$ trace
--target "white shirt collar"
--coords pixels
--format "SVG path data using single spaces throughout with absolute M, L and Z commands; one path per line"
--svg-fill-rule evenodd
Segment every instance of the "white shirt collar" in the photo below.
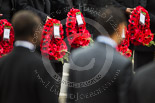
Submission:
M 104 43 L 113 47 L 114 48 L 118 47 L 117 46 L 117 43 L 109 37 L 104 36 L 102 35 L 103 36 L 98 36 L 97 39 L 98 42 Z
M 15 46 L 17 46 L 18 48 L 18 46 L 22 47 L 27 48 L 33 51 L 35 50 L 35 46 L 31 43 L 27 41 L 21 41 L 19 40 L 15 42 Z

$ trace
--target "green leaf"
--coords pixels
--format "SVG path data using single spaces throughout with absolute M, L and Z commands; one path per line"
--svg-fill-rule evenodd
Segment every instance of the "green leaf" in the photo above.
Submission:
M 142 11 L 140 12 L 143 13 L 146 17 L 146 13 Z
M 155 41 L 152 41 L 149 43 L 155 46 Z
M 5 28 L 7 28 L 11 29 L 11 26 L 5 26 Z
M 69 56 L 67 52 L 66 55 L 63 57 L 65 61 L 66 59 L 67 63 L 69 60 Z
M 54 26 L 60 26 L 60 24 L 56 23 L 58 24 L 54 23 Z
M 75 13 L 78 15 L 79 15 L 82 13 L 80 12 Z
M 89 40 L 90 40 L 90 44 L 94 43 L 94 40 L 91 38 L 86 39 Z
M 61 64 L 64 64 L 64 62 L 63 58 L 61 58 L 59 59 L 57 60 L 63 63 Z
M 153 45 L 155 46 L 155 41 L 151 41 L 148 45 L 146 43 L 145 46 L 150 47 Z

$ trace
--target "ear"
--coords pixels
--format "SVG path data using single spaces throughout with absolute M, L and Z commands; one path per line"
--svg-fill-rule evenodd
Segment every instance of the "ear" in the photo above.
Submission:
M 119 45 L 121 43 L 123 39 L 123 35 L 125 36 L 125 28 L 125 26 L 126 28 L 125 23 L 122 23 L 118 25 L 117 32 L 117 38 L 116 38 Z M 124 33 L 124 34 L 123 34 L 123 33 Z
M 124 37 L 122 36 L 125 35 L 125 27 L 126 27 L 124 23 L 120 23 L 122 24 L 119 24 L 118 29 L 119 38 L 120 38 Z

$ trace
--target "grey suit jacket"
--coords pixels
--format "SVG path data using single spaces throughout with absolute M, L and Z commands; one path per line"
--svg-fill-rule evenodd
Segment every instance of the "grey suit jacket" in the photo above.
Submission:
M 72 54 L 70 58 L 70 73 L 69 82 L 71 82 L 70 86 L 68 89 L 68 96 L 67 103 L 104 103 L 102 102 L 109 103 L 117 103 L 122 101 L 124 102 L 128 87 L 131 79 L 132 74 L 131 63 L 129 60 L 119 54 L 115 49 L 110 46 L 103 43 L 98 43 L 98 42 L 93 45 L 87 48 L 75 50 Z

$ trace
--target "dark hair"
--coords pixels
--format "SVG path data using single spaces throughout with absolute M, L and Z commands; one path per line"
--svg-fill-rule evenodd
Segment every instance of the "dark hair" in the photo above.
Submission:
M 27 37 L 32 36 L 34 35 L 37 28 L 41 25 L 41 21 L 39 17 L 37 15 L 30 11 L 20 11 L 14 15 L 12 20 L 12 24 L 14 28 L 15 33 L 15 37 Z
M 104 29 L 108 32 L 108 36 L 109 35 L 113 35 L 116 31 L 116 29 L 118 29 L 119 24 L 124 23 L 126 24 L 126 20 L 125 15 L 122 10 L 121 10 L 118 8 L 111 6 L 110 6 L 106 8 L 101 8 L 100 11 L 100 15 L 95 17 L 95 21 L 100 24 L 100 25 L 104 27 Z M 107 34 L 103 33 L 104 34 L 99 33 L 101 34 L 96 34 L 99 35 L 107 35 Z M 98 24 L 94 24 L 94 26 L 96 25 Z

